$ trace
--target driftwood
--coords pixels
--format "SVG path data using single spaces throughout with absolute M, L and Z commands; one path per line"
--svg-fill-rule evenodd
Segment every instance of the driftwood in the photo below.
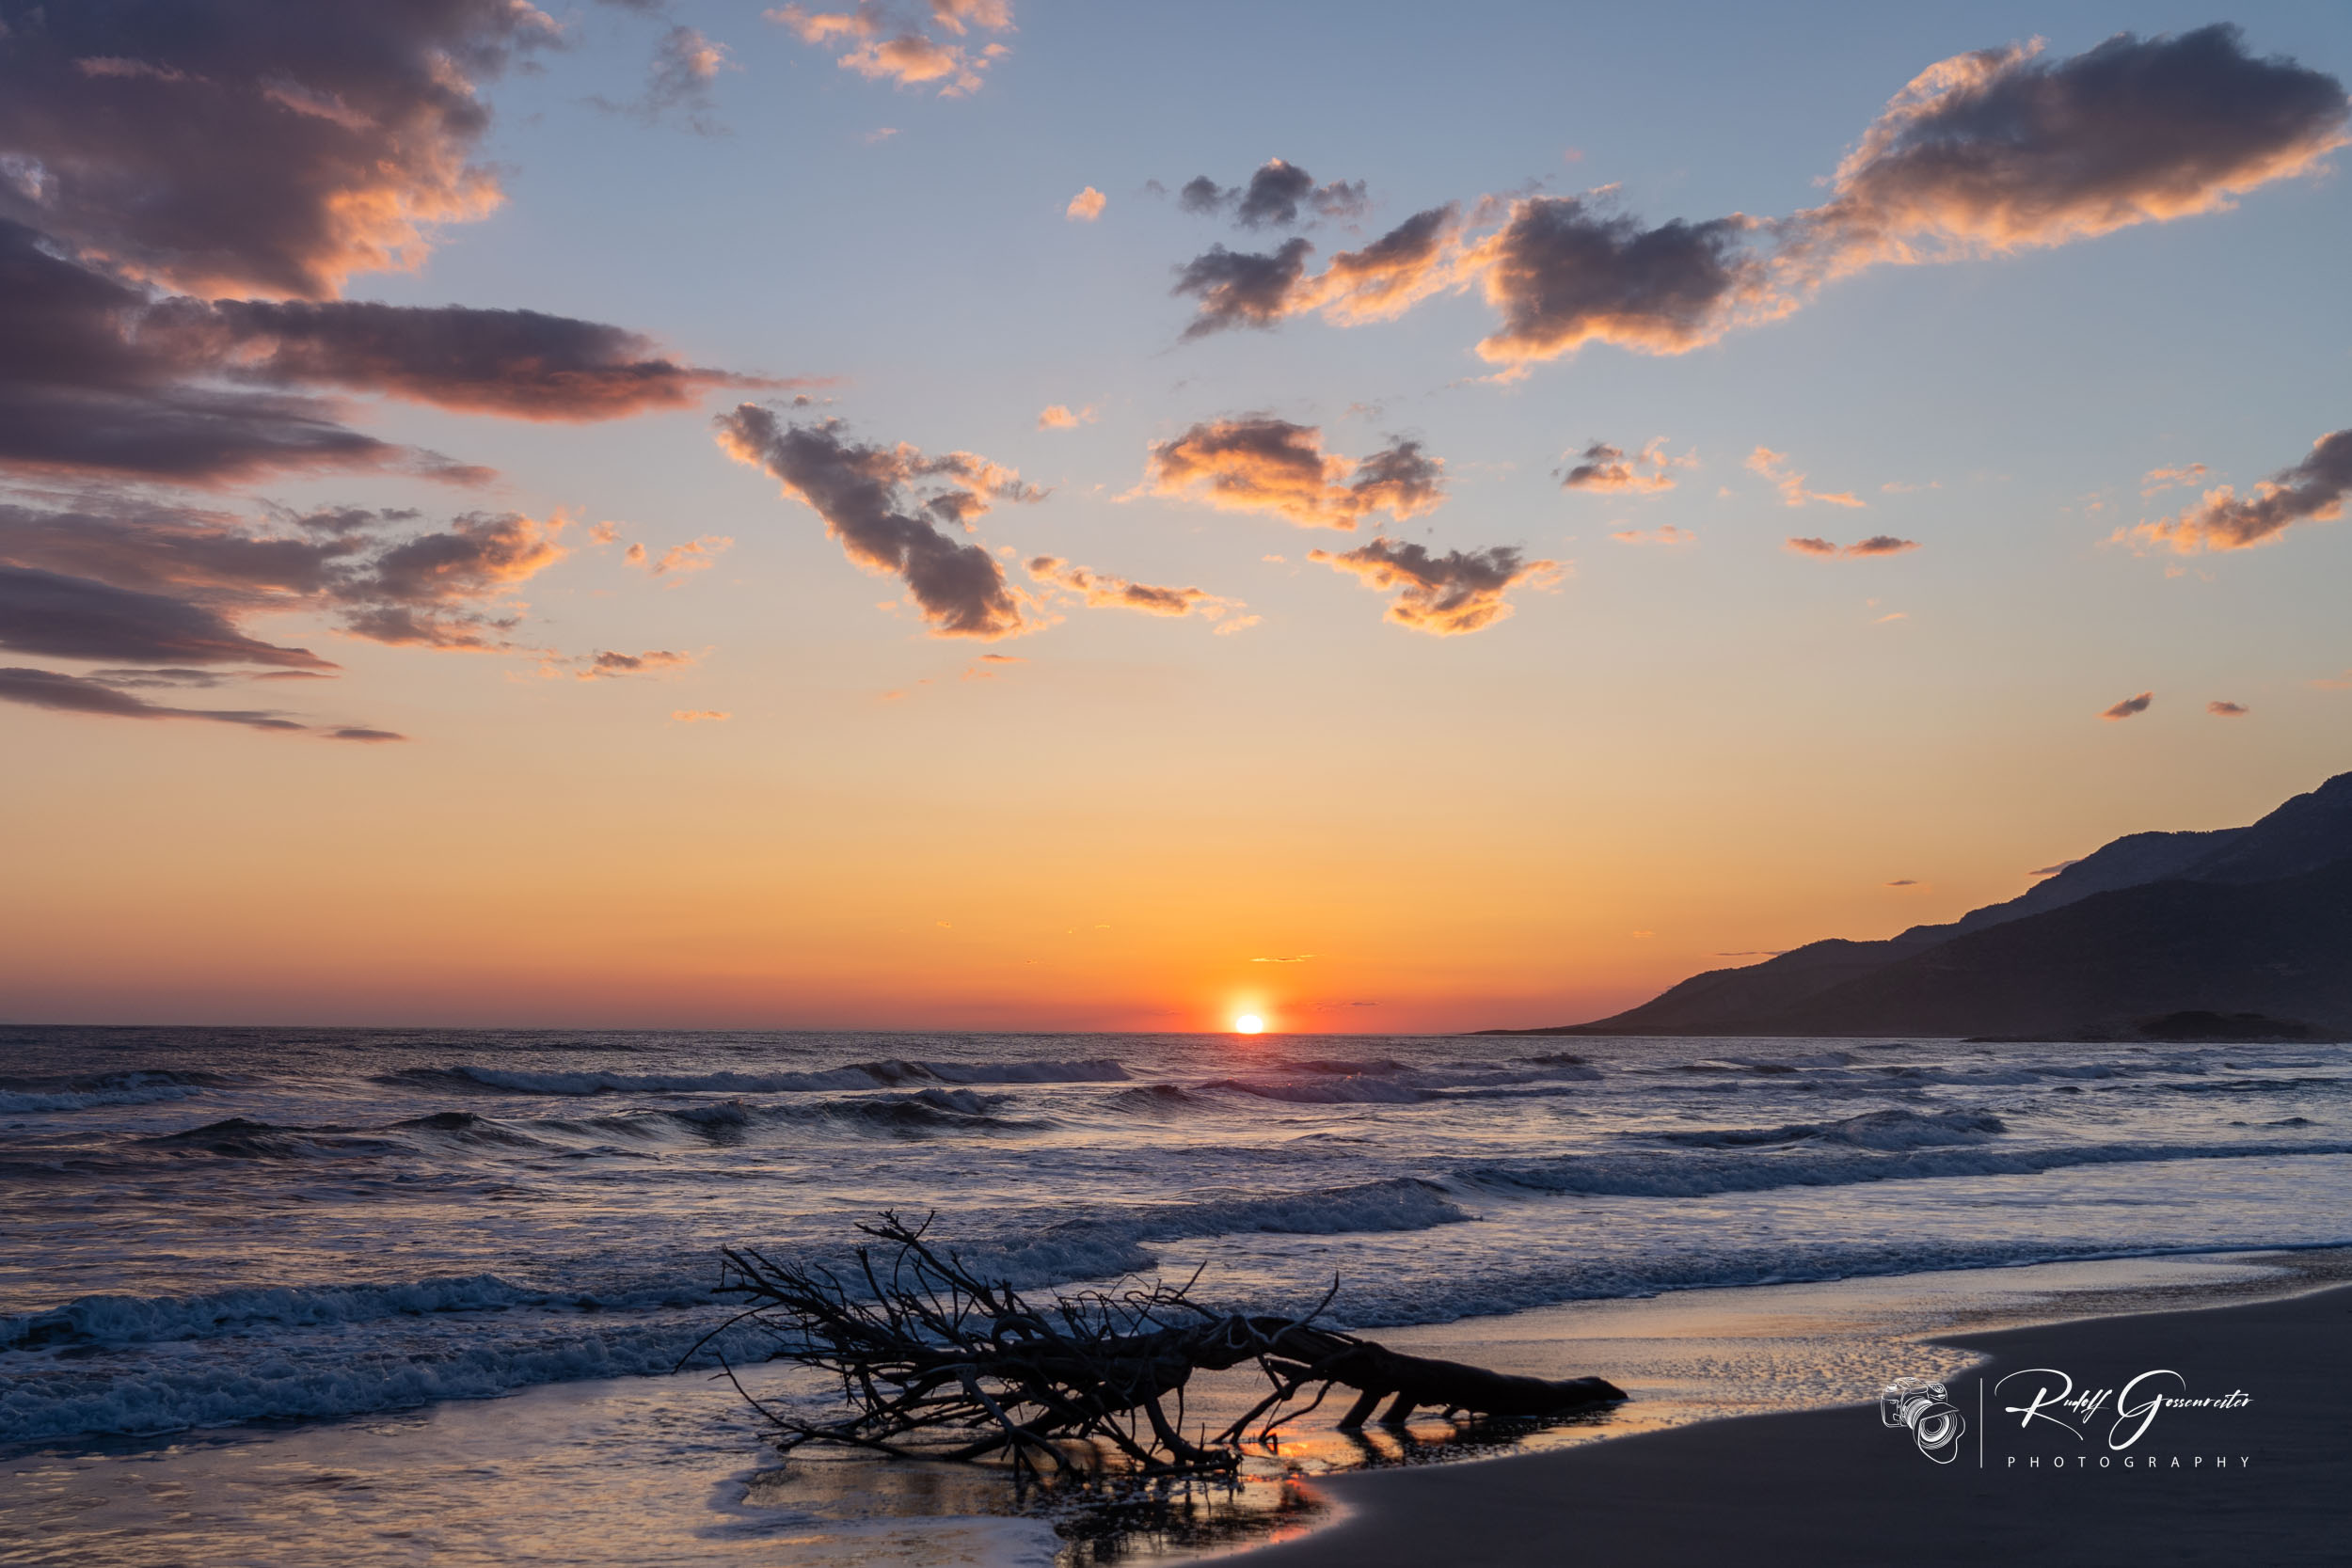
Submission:
M 1549 1416 L 1625 1399 L 1623 1392 L 1598 1377 L 1549 1381 L 1406 1354 L 1316 1323 L 1338 1287 L 1313 1311 L 1298 1317 L 1216 1312 L 1190 1297 L 1191 1284 L 1138 1283 L 1119 1291 L 1085 1291 L 1034 1306 L 1005 1282 L 986 1279 L 926 1240 L 926 1229 L 889 1213 L 859 1229 L 887 1250 L 860 1245 L 850 1280 L 817 1263 L 773 1261 L 751 1249 L 727 1249 L 721 1291 L 749 1305 L 702 1343 L 746 1324 L 771 1338 L 770 1356 L 834 1373 L 851 1413 L 833 1421 L 805 1421 L 752 1402 L 776 1431 L 783 1450 L 811 1442 L 849 1445 L 899 1456 L 971 1460 L 1009 1457 L 1017 1469 L 1063 1468 L 1077 1445 L 1107 1445 L 1149 1475 L 1231 1471 L 1254 1423 L 1263 1441 L 1284 1420 L 1316 1408 L 1334 1385 L 1358 1392 L 1340 1427 L 1358 1429 L 1387 1401 L 1383 1423 L 1401 1425 L 1416 1408 L 1522 1418 Z M 1192 1374 L 1255 1365 L 1270 1384 L 1266 1395 L 1218 1433 L 1185 1437 L 1184 1389 Z

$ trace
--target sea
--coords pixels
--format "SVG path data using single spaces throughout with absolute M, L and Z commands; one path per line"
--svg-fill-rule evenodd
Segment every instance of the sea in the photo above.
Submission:
M 796 1494 L 715 1356 L 757 1362 L 750 1340 L 690 1350 L 733 1310 L 714 1293 L 724 1246 L 843 1265 L 877 1214 L 924 1220 L 971 1265 L 1039 1293 L 1132 1275 L 1191 1277 L 1200 1299 L 1249 1311 L 1306 1311 L 1376 1338 L 1718 1293 L 1892 1280 L 2352 1246 L 2352 1047 L 1792 1039 L 0 1027 L 0 1560 L 47 1562 L 415 1561 L 1112 1561 L 1205 1541 L 1160 1523 L 1129 1534 L 988 1494 L 998 1479 L 907 1481 L 863 1459 Z M 785 1377 L 761 1397 L 820 1405 L 826 1390 Z M 612 1510 L 669 1522 L 614 1538 Z

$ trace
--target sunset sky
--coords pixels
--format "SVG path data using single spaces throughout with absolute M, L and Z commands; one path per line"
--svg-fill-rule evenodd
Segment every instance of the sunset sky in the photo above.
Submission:
M 2352 399 L 2346 100 L 2352 10 L 2340 5 L 1184 7 L 952 0 L 860 7 L 421 0 L 270 15 L 231 0 L 0 2 L 0 1021 L 1069 1029 L 1434 1031 L 1572 1022 L 1619 1009 L 1688 974 L 1830 935 L 1876 937 L 2000 898 L 2123 832 L 2238 824 L 2352 765 Z

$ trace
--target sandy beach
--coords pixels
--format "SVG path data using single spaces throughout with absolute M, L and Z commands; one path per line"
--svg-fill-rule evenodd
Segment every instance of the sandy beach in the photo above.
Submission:
M 1322 1487 L 1348 1516 L 1310 1537 L 1248 1554 L 1262 1568 L 1430 1563 L 1553 1564 L 1573 1559 L 1658 1564 L 1985 1563 L 1992 1562 L 2288 1564 L 2343 1563 L 2352 1517 L 2352 1446 L 2345 1443 L 2344 1407 L 2352 1384 L 2352 1288 L 2337 1287 L 2290 1299 L 1940 1338 L 1937 1342 L 1989 1355 L 1988 1365 L 1948 1383 L 1953 1401 L 1971 1423 L 1951 1464 L 1935 1464 L 1867 1405 L 1738 1418 L 1488 1463 L 1342 1476 Z M 2142 1382 L 2197 1398 L 2245 1392 L 2242 1406 L 2164 1409 L 2128 1449 L 2109 1449 L 2118 1400 L 2080 1422 L 2085 1433 L 2023 1433 L 2002 1406 L 2044 1368 L 2065 1370 L 2077 1390 L 2118 1390 L 2154 1369 L 2174 1369 L 2185 1381 Z M 1984 1402 L 1990 1417 L 1978 1428 L 1977 1390 L 2025 1372 Z

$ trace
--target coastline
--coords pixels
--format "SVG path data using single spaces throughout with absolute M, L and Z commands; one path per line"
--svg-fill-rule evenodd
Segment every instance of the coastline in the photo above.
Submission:
M 1557 1564 L 1569 1555 L 1654 1564 L 1981 1563 L 2000 1558 L 2080 1564 L 2211 1563 L 2284 1565 L 2341 1562 L 2352 1513 L 2352 1448 L 2341 1414 L 2352 1392 L 2352 1286 L 2336 1284 L 2277 1299 L 1933 1336 L 1922 1342 L 1987 1356 L 1967 1383 L 2029 1368 L 2064 1368 L 2082 1387 L 2115 1388 L 2153 1368 L 2181 1369 L 2193 1393 L 2245 1389 L 2253 1402 L 2243 1409 L 2169 1412 L 2178 1425 L 2135 1458 L 2182 1459 L 2185 1467 L 2031 1465 L 2019 1451 L 1932 1465 L 1865 1404 L 1732 1418 L 1565 1449 L 1469 1464 L 1345 1474 L 1316 1485 L 1342 1516 L 1308 1536 L 1248 1552 L 1254 1568 L 1430 1563 Z M 2076 1452 L 2117 1458 L 2088 1437 Z M 2231 1466 L 2189 1462 L 2228 1455 Z

